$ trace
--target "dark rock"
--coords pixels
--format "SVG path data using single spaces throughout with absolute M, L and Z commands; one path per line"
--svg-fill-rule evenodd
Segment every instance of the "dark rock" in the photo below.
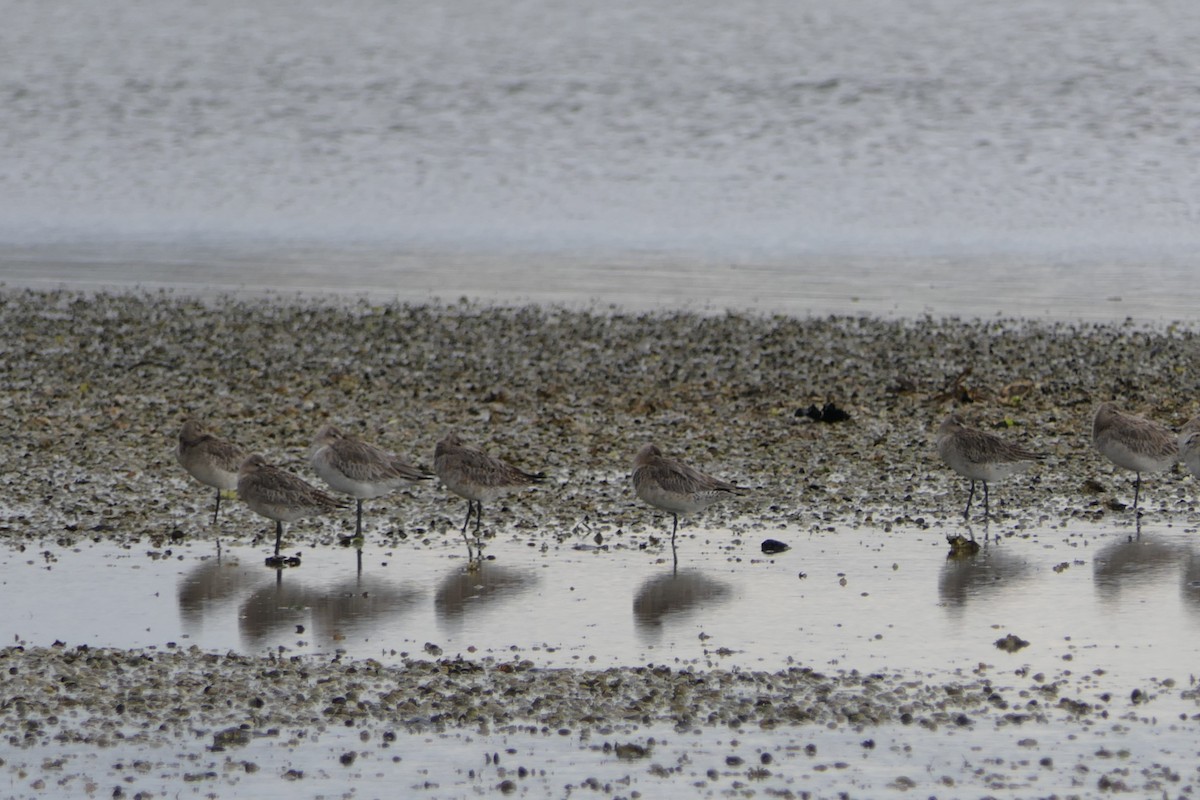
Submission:
M 761 549 L 764 554 L 775 554 L 784 552 L 790 549 L 789 545 L 783 542 L 773 539 L 766 539 L 761 544 Z
M 810 405 L 806 410 L 797 409 L 795 413 L 796 417 L 806 416 L 814 421 L 828 423 L 834 423 L 846 421 L 850 419 L 850 414 L 844 410 L 838 407 L 833 402 L 827 402 L 819 410 L 816 405 Z
M 646 757 L 649 753 L 648 748 L 635 743 L 617 743 L 614 748 L 615 753 L 618 758 L 625 760 L 633 760 Z
M 947 557 L 952 558 L 971 556 L 977 554 L 981 546 L 972 538 L 966 538 L 959 534 L 947 534 L 947 541 L 950 547 L 950 551 Z
M 995 642 L 996 647 L 1007 652 L 1012 653 L 1017 651 L 1029 645 L 1030 643 L 1013 634 L 1010 633 Z

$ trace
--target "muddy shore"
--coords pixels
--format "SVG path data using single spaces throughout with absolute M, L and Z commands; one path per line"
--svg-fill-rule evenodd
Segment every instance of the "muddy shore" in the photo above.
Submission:
M 1090 448 L 1090 415 L 1104 398 L 1176 427 L 1194 415 L 1198 341 L 1195 328 L 933 319 L 808 318 L 512 308 L 325 303 L 287 298 L 198 300 L 169 294 L 84 294 L 10 291 L 0 294 L 4 382 L 0 413 L 8 436 L 0 533 L 8 547 L 96 538 L 133 542 L 207 537 L 212 497 L 174 462 L 175 435 L 184 416 L 203 417 L 215 431 L 315 481 L 305 457 L 313 432 L 327 420 L 429 466 L 435 441 L 448 430 L 530 469 L 547 471 L 550 485 L 488 509 L 487 526 L 537 537 L 600 536 L 632 546 L 662 547 L 663 519 L 638 504 L 628 487 L 629 460 L 645 440 L 754 491 L 750 499 L 706 511 L 706 523 L 736 532 L 932 524 L 954 527 L 967 486 L 936 459 L 932 432 L 951 409 L 1049 456 L 1043 464 L 992 489 L 993 533 L 1010 537 L 1047 520 L 1106 519 L 1132 500 L 1132 476 L 1116 471 Z M 912 675 L 819 674 L 801 667 L 773 674 L 632 667 L 605 671 L 537 669 L 520 661 L 411 660 L 400 666 L 205 653 L 197 650 L 88 650 L 68 643 L 58 647 L 9 646 L 0 653 L 5 680 L 0 726 L 6 746 L 15 750 L 121 739 L 187 741 L 190 748 L 219 748 L 283 728 L 340 725 L 360 728 L 371 737 L 459 728 L 482 732 L 545 728 L 620 734 L 629 725 L 786 727 L 901 725 L 921 729 L 1049 723 L 1089 728 L 1110 709 L 1080 700 L 1070 683 L 1040 678 L 1002 689 L 981 678 L 944 685 Z M 387 508 L 385 521 L 371 533 L 407 547 L 455 536 L 465 507 L 439 487 L 421 487 Z M 1148 511 L 1195 520 L 1197 488 L 1185 469 L 1149 478 L 1142 499 Z M 352 514 L 344 520 L 295 523 L 296 534 L 317 545 L 353 532 Z M 833 423 L 815 419 L 826 406 L 849 416 Z

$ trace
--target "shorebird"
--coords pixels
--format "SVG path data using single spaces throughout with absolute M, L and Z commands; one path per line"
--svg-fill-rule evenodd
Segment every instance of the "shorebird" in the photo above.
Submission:
M 1022 471 L 1045 456 L 1008 442 L 996 435 L 967 426 L 962 416 L 953 412 L 940 424 L 937 435 L 937 451 L 942 460 L 955 471 L 970 480 L 970 487 L 967 503 L 963 513 L 964 519 L 968 518 L 977 480 L 983 483 L 986 521 L 990 513 L 988 483 Z
M 435 447 L 434 470 L 441 482 L 452 492 L 468 500 L 468 511 L 462 529 L 464 539 L 473 509 L 476 514 L 476 532 L 480 529 L 483 502 L 493 500 L 513 490 L 543 482 L 546 476 L 542 473 L 528 473 L 513 466 L 478 449 L 464 445 L 456 433 L 448 433 Z
M 1172 466 L 1180 458 L 1180 444 L 1178 438 L 1166 427 L 1141 417 L 1123 413 L 1112 402 L 1105 402 L 1097 408 L 1093 421 L 1092 437 L 1094 445 L 1098 451 L 1118 466 L 1134 471 L 1136 476 L 1134 508 L 1137 512 L 1139 502 L 1141 473 L 1162 471 Z
M 1190 420 L 1184 425 L 1178 438 L 1179 452 L 1180 457 L 1194 476 L 1200 478 L 1200 415 Z
M 311 460 L 314 470 L 332 489 L 354 497 L 357 505 L 356 536 L 361 535 L 363 501 L 385 495 L 404 485 L 430 479 L 432 475 L 427 470 L 417 467 L 390 453 L 345 433 L 332 424 L 325 424 L 316 433 Z
M 234 444 L 208 433 L 203 423 L 195 419 L 187 419 L 179 431 L 176 453 L 179 463 L 195 478 L 203 484 L 216 489 L 216 504 L 214 509 L 213 524 L 217 521 L 222 490 L 234 490 L 237 486 L 239 467 L 245 456 L 242 450 Z
M 263 456 L 256 454 L 246 458 L 240 466 L 237 484 L 238 496 L 255 512 L 276 522 L 276 536 L 274 556 L 278 560 L 284 522 L 292 522 L 314 514 L 327 513 L 347 507 L 344 502 L 327 494 L 298 477 L 268 463 Z
M 653 444 L 644 444 L 633 461 L 632 484 L 637 496 L 650 505 L 673 515 L 672 544 L 674 548 L 679 515 L 701 511 L 714 502 L 727 496 L 744 494 L 749 490 L 700 472 L 678 460 L 664 456 L 659 448 Z

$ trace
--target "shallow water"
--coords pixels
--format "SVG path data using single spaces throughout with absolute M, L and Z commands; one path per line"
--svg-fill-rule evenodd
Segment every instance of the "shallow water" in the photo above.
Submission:
M 1028 531 L 991 541 L 974 557 L 949 558 L 944 529 L 851 529 L 819 534 L 783 529 L 739 540 L 720 530 L 692 530 L 680 536 L 675 567 L 666 545 L 642 550 L 613 536 L 600 548 L 586 533 L 560 542 L 502 536 L 488 545 L 489 560 L 470 570 L 461 540 L 366 547 L 360 555 L 352 548 L 301 548 L 302 566 L 279 571 L 263 566 L 263 548 L 221 548 L 210 542 L 124 548 L 87 539 L 64 547 L 50 542 L 0 554 L 6 609 L 0 634 L 7 642 L 127 647 L 199 646 L 204 650 L 369 657 L 394 663 L 407 656 L 520 658 L 545 666 L 603 667 L 652 663 L 771 670 L 794 664 L 822 670 L 890 671 L 900 669 L 941 676 L 972 671 L 1096 675 L 1097 690 L 1125 694 L 1154 680 L 1187 681 L 1200 655 L 1200 563 L 1193 529 L 1147 520 L 1140 534 L 1124 521 L 1102 526 L 1074 523 Z M 1013 655 L 997 649 L 994 643 L 1010 632 L 1031 643 Z M 767 557 L 758 546 L 768 535 L 791 545 L 789 552 Z
M 997 5 L 945 0 L 899 6 L 878 0 L 728 3 L 667 0 L 636 8 L 591 0 L 568 4 L 531 0 L 512 6 L 469 0 L 452 6 L 358 0 L 333 8 L 318 2 L 135 2 L 41 4 L 0 0 L 0 50 L 11 57 L 0 112 L 0 278 L 14 285 L 169 286 L 191 290 L 348 292 L 414 300 L 466 296 L 504 302 L 618 303 L 631 307 L 751 308 L 788 313 L 952 314 L 1165 321 L 1190 318 L 1198 300 L 1192 276 L 1200 205 L 1193 179 L 1200 16 L 1191 2 L 1020 0 Z
M 772 558 L 761 555 L 758 538 L 733 541 L 725 530 L 693 530 L 680 537 L 676 569 L 666 547 L 599 549 L 588 536 L 548 542 L 516 536 L 489 541 L 490 561 L 468 571 L 461 540 L 365 547 L 361 557 L 351 548 L 301 548 L 302 566 L 279 571 L 263 566 L 264 548 L 221 548 L 210 542 L 122 548 L 105 542 L 45 543 L 0 556 L 6 642 L 158 648 L 197 645 L 206 650 L 364 657 L 395 663 L 404 656 L 527 659 L 538 665 L 596 667 L 652 663 L 750 669 L 803 665 L 822 671 L 897 672 L 925 681 L 986 678 L 1000 690 L 1061 682 L 1063 696 L 1110 708 L 1112 715 L 1080 723 L 988 724 L 930 730 L 904 725 L 677 729 L 632 723 L 596 728 L 398 733 L 394 740 L 340 725 L 277 732 L 220 753 L 187 741 L 158 746 L 117 741 L 100 750 L 69 745 L 5 751 L 0 783 L 13 797 L 96 792 L 227 793 L 268 798 L 306 793 L 339 797 L 504 795 L 633 797 L 685 792 L 704 797 L 809 792 L 811 797 L 864 796 L 1095 795 L 1117 781 L 1134 792 L 1188 794 L 1198 779 L 1190 722 L 1196 704 L 1164 686 L 1188 687 L 1200 652 L 1200 567 L 1192 528 L 1149 518 L 1138 532 L 1132 522 L 1051 525 L 990 541 L 975 557 L 947 559 L 946 528 L 845 529 L 818 534 L 781 529 L 768 534 L 793 546 Z M 997 650 L 994 641 L 1011 632 L 1030 642 L 1015 654 Z M 648 748 L 644 758 L 620 758 L 610 747 L 629 742 Z
M 230 751 L 197 753 L 174 747 L 134 747 L 124 743 L 105 749 L 63 747 L 51 763 L 26 752 L 14 753 L 0 769 L 0 786 L 13 797 L 81 796 L 122 786 L 128 797 L 141 790 L 169 796 L 234 796 L 287 799 L 303 794 L 319 797 L 408 797 L 541 796 L 654 797 L 802 796 L 817 798 L 904 796 L 915 790 L 918 797 L 992 796 L 996 797 L 1105 796 L 1104 780 L 1145 796 L 1190 795 L 1200 776 L 1192 748 L 1183 740 L 1150 733 L 1134 720 L 1077 733 L 1060 727 L 958 728 L 915 733 L 899 725 L 866 730 L 814 727 L 786 732 L 730 729 L 677 730 L 633 725 L 619 731 L 569 731 L 539 730 L 499 735 L 464 732 L 363 739 L 356 730 L 335 727 L 302 735 L 289 730 Z M 617 744 L 634 744 L 647 748 L 646 756 L 630 760 L 614 753 Z
M 1050 320 L 1169 322 L 1189 319 L 1199 301 L 1192 260 L 1163 253 L 1137 255 L 1135 264 L 1117 253 L 1081 261 L 1052 254 L 900 257 L 893 254 L 798 254 L 787 257 L 731 257 L 691 251 L 658 252 L 463 250 L 411 250 L 403 247 L 338 245 L 206 246 L 183 242 L 172 245 L 153 244 L 0 246 L 0 280 L 10 287 L 88 291 L 164 290 L 192 295 L 367 298 L 374 302 L 451 303 L 464 298 L 494 304 L 545 304 L 589 309 L 613 306 L 633 311 L 685 309 L 711 313 L 729 310 L 800 316 L 837 314 L 909 317 L 923 314 L 985 318 L 998 315 Z

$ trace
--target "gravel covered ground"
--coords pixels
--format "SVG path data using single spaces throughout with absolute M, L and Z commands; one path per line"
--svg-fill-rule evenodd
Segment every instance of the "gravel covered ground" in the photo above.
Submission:
M 99 526 L 110 537 L 187 529 L 211 498 L 173 462 L 174 437 L 185 415 L 201 416 L 219 434 L 313 479 L 306 452 L 317 427 L 326 419 L 427 466 L 435 443 L 448 430 L 524 467 L 549 472 L 554 488 L 521 496 L 519 514 L 489 520 L 556 531 L 589 522 L 636 529 L 648 516 L 633 503 L 626 476 L 636 447 L 648 440 L 706 470 L 754 488 L 753 504 L 710 509 L 710 522 L 747 513 L 762 524 L 886 523 L 890 520 L 949 517 L 963 502 L 964 483 L 938 462 L 932 443 L 937 423 L 956 406 L 981 428 L 1007 428 L 1005 435 L 1050 455 L 1046 466 L 996 489 L 994 501 L 1015 522 L 1048 514 L 1096 516 L 1132 493 L 1128 474 L 1119 475 L 1090 448 L 1090 414 L 1102 398 L 1176 427 L 1194 415 L 1199 340 L 1194 329 L 957 320 L 800 319 L 730 315 L 593 313 L 537 308 L 328 305 L 299 301 L 195 301 L 171 295 L 0 294 L 5 392 L 0 400 L 7 437 L 5 523 L 9 537 Z M 460 506 L 435 490 L 419 492 L 396 525 L 438 531 L 460 521 Z M 1179 474 L 1150 481 L 1148 503 L 1168 507 L 1193 504 L 1190 480 Z M 846 422 L 816 423 L 803 412 L 830 402 L 850 413 Z
M 962 408 L 969 419 L 1050 455 L 1043 466 L 995 488 L 991 504 L 1006 534 L 1053 519 L 1125 516 L 1133 485 L 1090 449 L 1090 413 L 1103 398 L 1176 427 L 1194 415 L 1198 342 L 1195 329 L 1012 321 L 826 319 L 456 306 L 335 305 L 295 299 L 202 301 L 171 295 L 0 293 L 1 415 L 6 439 L 0 533 L 11 548 L 48 539 L 204 537 L 212 496 L 174 464 L 174 437 L 184 416 L 201 416 L 219 433 L 315 481 L 304 459 L 312 434 L 326 419 L 427 466 L 437 439 L 448 429 L 524 467 L 548 472 L 551 485 L 484 510 L 487 526 L 524 528 L 532 536 L 558 536 L 580 529 L 654 544 L 663 520 L 635 503 L 627 479 L 631 456 L 645 440 L 753 490 L 753 501 L 710 509 L 705 522 L 736 528 L 953 525 L 965 499 L 966 484 L 936 460 L 932 431 L 951 408 Z M 179 649 L 160 651 L 90 650 L 69 646 L 1 650 L 0 736 L 11 749 L 69 742 L 190 738 L 195 747 L 221 747 L 280 728 L 343 724 L 373 731 L 572 729 L 617 730 L 630 723 L 684 726 L 911 725 L 937 727 L 1091 719 L 1107 713 L 1051 680 L 1003 693 L 983 678 L 926 686 L 920 676 L 821 675 L 801 668 L 773 673 L 626 668 L 601 671 L 537 669 L 522 661 L 410 661 L 401 666 L 256 658 Z M 392 510 L 384 534 L 408 540 L 457 535 L 464 504 L 433 487 Z M 1150 512 L 1194 518 L 1196 489 L 1185 470 L 1148 478 L 1142 498 Z M 295 523 L 330 539 L 352 531 L 353 518 L 333 523 Z M 830 403 L 850 414 L 841 422 L 814 421 L 806 411 Z

